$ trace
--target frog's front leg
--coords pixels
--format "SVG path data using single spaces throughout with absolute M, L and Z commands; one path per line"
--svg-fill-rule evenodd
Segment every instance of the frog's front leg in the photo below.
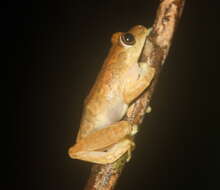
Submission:
M 129 83 L 129 85 L 125 85 L 124 94 L 124 99 L 127 104 L 129 104 L 136 98 L 149 86 L 151 82 L 154 77 L 155 73 L 155 68 L 154 68 L 150 66 L 146 63 L 145 62 L 141 62 L 140 64 L 139 62 L 140 68 L 139 76 L 137 80 Z
M 78 141 L 74 146 L 69 149 L 69 154 L 71 158 L 78 159 L 86 161 L 91 162 L 102 164 L 112 163 L 113 162 L 119 158 L 125 153 L 131 149 L 134 145 L 133 141 L 132 141 L 126 137 L 131 136 L 136 129 L 136 128 L 131 125 L 128 121 L 119 121 L 105 128 L 99 130 Z

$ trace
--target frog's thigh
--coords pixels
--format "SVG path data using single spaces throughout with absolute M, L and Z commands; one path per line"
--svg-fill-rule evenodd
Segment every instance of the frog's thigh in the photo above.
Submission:
M 142 66 L 139 78 L 135 81 L 132 83 L 128 83 L 130 84 L 126 86 L 124 92 L 124 99 L 127 104 L 129 104 L 131 102 L 141 94 L 150 84 L 153 78 L 155 73 L 155 69 L 151 67 L 147 66 L 147 64 L 146 63 L 142 63 Z
M 111 163 L 117 160 L 118 159 L 125 153 L 131 149 L 134 143 L 130 140 L 129 139 L 125 139 L 121 141 L 114 145 L 105 152 L 99 151 L 93 151 L 77 152 L 74 156 L 74 158 L 90 162 L 101 164 L 106 164 Z
M 98 130 L 87 136 L 85 138 L 79 139 L 76 144 L 69 149 L 69 153 L 70 157 L 74 158 L 75 155 L 79 152 L 86 152 L 90 151 L 99 150 L 107 147 L 117 143 L 126 137 L 126 136 L 131 135 L 133 128 L 131 124 L 127 121 L 119 121 L 105 128 Z

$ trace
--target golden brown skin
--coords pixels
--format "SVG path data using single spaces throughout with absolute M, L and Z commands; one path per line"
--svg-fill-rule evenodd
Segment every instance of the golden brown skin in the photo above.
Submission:
M 132 135 L 136 128 L 135 128 L 127 121 L 120 121 L 127 111 L 129 104 L 145 90 L 149 85 L 155 73 L 154 68 L 149 67 L 147 63 L 139 63 L 138 61 L 148 34 L 148 30 L 143 26 L 138 25 L 132 28 L 127 32 L 135 38 L 130 40 L 136 43 L 130 44 L 124 41 L 126 34 L 121 32 L 115 33 L 112 37 L 112 46 L 108 55 L 97 78 L 95 83 L 85 101 L 80 127 L 75 145 L 69 149 L 69 153 L 70 157 L 96 163 L 104 164 L 113 162 L 119 158 L 123 154 L 131 149 L 133 142 L 128 137 Z

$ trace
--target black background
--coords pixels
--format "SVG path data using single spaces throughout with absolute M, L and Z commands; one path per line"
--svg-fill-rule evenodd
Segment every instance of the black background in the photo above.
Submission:
M 84 162 L 70 159 L 67 154 L 68 147 L 73 144 L 78 130 L 83 99 L 87 94 L 92 85 L 110 46 L 110 38 L 113 33 L 119 31 L 126 31 L 134 25 L 141 24 L 148 26 L 152 25 L 159 0 L 111 1 L 54 1 L 50 0 L 44 1 L 31 0 L 33 1 L 11 1 L 5 4 L 3 18 L 5 26 L 2 30 L 6 31 L 3 37 L 7 41 L 5 48 L 9 52 L 8 61 L 8 80 L 10 88 L 15 86 L 16 91 L 8 91 L 10 116 L 12 123 L 16 126 L 13 135 L 15 144 L 9 145 L 8 152 L 14 154 L 7 170 L 8 177 L 16 168 L 16 182 L 11 180 L 7 182 L 9 186 L 13 185 L 24 190 L 62 190 L 83 189 L 89 174 L 91 164 Z M 126 166 L 116 188 L 129 190 L 134 189 L 171 189 L 218 189 L 219 170 L 218 143 L 219 134 L 218 129 L 219 112 L 218 101 L 219 76 L 217 66 L 219 62 L 219 22 L 218 17 L 219 7 L 216 1 L 187 1 L 181 21 L 176 32 L 170 52 L 165 64 L 156 90 L 152 102 L 152 113 L 146 117 L 141 130 L 136 139 L 137 146 L 131 161 Z M 11 108 L 16 105 L 15 111 Z M 7 140 L 3 145 L 8 144 Z

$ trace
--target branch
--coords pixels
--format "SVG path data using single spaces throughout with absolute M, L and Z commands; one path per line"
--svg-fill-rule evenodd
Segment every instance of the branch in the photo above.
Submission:
M 156 74 L 149 88 L 132 104 L 132 108 L 124 119 L 134 124 L 140 125 L 143 120 L 147 108 L 151 100 L 156 84 L 158 80 L 159 74 L 167 56 L 175 29 L 180 18 L 184 7 L 185 0 L 161 0 L 161 1 L 156 14 L 156 18 L 151 32 L 148 39 L 147 39 L 140 60 L 146 62 L 151 66 L 156 68 Z M 92 167 L 90 176 L 88 180 L 85 190 L 113 190 L 114 187 L 119 177 L 126 162 L 128 155 L 126 154 L 115 162 L 110 164 L 102 165 L 94 164 Z

